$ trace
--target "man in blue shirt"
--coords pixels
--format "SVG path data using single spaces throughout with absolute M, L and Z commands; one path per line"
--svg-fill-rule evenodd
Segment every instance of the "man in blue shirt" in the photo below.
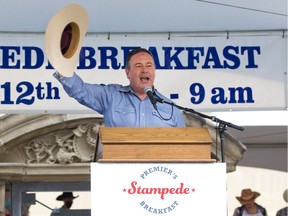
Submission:
M 152 87 L 154 97 L 158 97 L 172 104 L 172 101 L 159 93 L 154 87 L 155 72 L 156 70 L 154 60 L 152 54 L 147 50 L 143 48 L 138 48 L 130 52 L 127 56 L 125 73 L 130 83 L 128 86 L 124 86 L 117 84 L 102 85 L 100 84 L 92 84 L 84 83 L 80 77 L 74 73 L 72 77 L 66 77 L 62 76 L 60 71 L 53 74 L 60 82 L 69 96 L 76 99 L 80 103 L 96 111 L 104 116 L 104 124 L 108 127 L 185 127 L 185 123 L 181 111 L 177 108 L 166 103 L 156 103 L 157 111 L 153 106 L 147 95 L 144 91 L 145 86 Z

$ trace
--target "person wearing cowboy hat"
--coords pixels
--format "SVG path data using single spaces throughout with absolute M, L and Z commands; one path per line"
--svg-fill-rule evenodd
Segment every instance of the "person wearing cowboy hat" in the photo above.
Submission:
M 288 214 L 288 206 L 285 207 L 277 211 L 276 216 L 287 216 Z M 286 189 L 283 194 L 284 201 L 285 200 L 288 204 L 288 189 Z
M 65 202 L 64 203 L 62 207 L 60 208 L 63 209 L 70 209 L 73 203 L 73 200 L 79 196 L 74 197 L 73 194 L 73 192 L 64 192 L 56 198 L 56 200 L 61 201 Z
M 267 212 L 265 208 L 255 202 L 255 199 L 260 196 L 260 193 L 253 191 L 249 188 L 247 189 L 243 189 L 241 193 L 241 196 L 237 197 L 236 195 L 236 198 L 242 205 L 239 207 L 235 209 L 233 216 L 247 216 L 251 215 L 256 216 L 267 216 Z

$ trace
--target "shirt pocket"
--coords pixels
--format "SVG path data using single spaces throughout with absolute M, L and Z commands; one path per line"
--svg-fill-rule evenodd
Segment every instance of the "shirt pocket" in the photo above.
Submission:
M 116 125 L 127 126 L 135 126 L 136 122 L 136 110 L 132 108 L 124 107 L 118 107 L 116 108 L 115 109 L 114 118 L 116 122 Z

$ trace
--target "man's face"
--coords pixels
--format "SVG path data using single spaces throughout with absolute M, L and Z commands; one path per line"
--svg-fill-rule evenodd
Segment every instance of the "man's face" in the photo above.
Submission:
M 244 205 L 247 210 L 250 210 L 254 208 L 255 206 L 254 201 L 249 201 L 251 202 L 247 203 Z
M 64 198 L 63 200 L 67 208 L 70 209 L 73 203 L 73 198 L 71 197 L 66 197 L 68 198 Z
M 128 67 L 130 68 L 125 70 L 127 78 L 129 79 L 131 87 L 136 94 L 140 95 L 144 93 L 144 88 L 147 86 L 153 87 L 155 76 L 155 66 L 153 58 L 147 53 L 143 52 L 141 52 L 132 56 L 129 63 L 130 67 Z

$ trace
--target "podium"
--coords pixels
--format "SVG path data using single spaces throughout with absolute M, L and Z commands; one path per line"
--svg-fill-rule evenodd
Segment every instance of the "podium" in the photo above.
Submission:
M 99 127 L 99 133 L 103 148 L 101 161 L 122 161 L 120 160 L 133 161 L 172 161 L 203 160 L 201 161 L 211 160 L 211 145 L 212 141 L 207 128 L 190 127 L 184 128 L 152 128 L 118 127 Z
M 144 128 L 116 127 L 112 128 L 104 127 L 99 127 L 99 139 L 101 139 L 103 157 L 94 163 L 91 163 L 91 198 L 92 204 L 91 215 L 94 216 L 100 215 L 105 216 L 115 215 L 136 216 L 150 216 L 158 214 L 170 216 L 213 215 L 227 215 L 226 186 L 226 163 L 216 163 L 216 161 L 211 159 L 211 139 L 207 128 L 195 128 L 191 127 L 183 128 Z M 209 202 L 209 208 L 206 207 Z

